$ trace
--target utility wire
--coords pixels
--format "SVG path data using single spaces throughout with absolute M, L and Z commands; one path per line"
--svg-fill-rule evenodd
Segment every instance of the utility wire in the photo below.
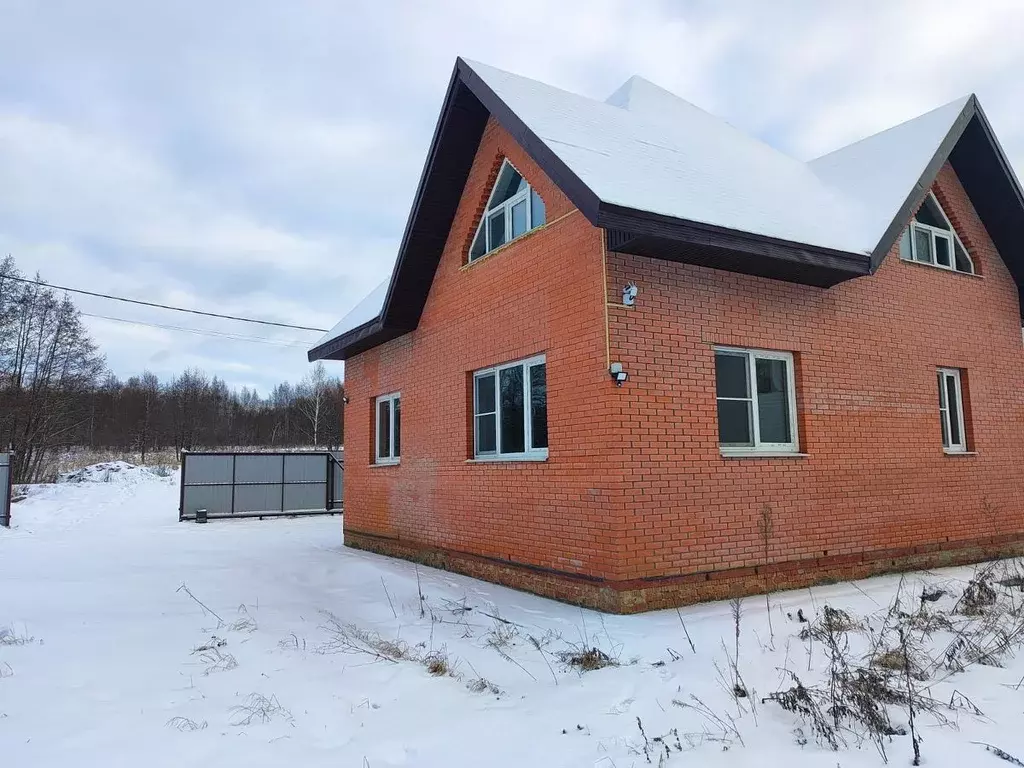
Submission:
M 296 340 L 284 339 L 280 340 L 236 334 L 207 329 L 200 329 L 154 323 L 82 312 L 82 316 L 116 322 L 150 327 L 167 330 L 186 332 L 194 334 L 240 341 L 245 341 L 268 344 L 277 346 L 299 348 L 308 348 L 308 343 Z
M 326 329 L 316 328 L 235 316 L 215 313 L 179 307 L 133 299 L 51 284 L 46 282 L 4 275 L 3 279 L 8 280 L 47 287 L 57 290 L 150 307 L 187 313 L 204 316 L 285 328 L 325 333 Z

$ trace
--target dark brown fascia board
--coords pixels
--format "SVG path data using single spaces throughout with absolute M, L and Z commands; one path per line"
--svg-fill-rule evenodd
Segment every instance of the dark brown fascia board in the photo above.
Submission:
M 456 73 L 485 108 L 541 168 L 544 172 L 586 218 L 596 225 L 600 199 L 505 103 L 471 68 L 460 56 L 456 63 Z
M 849 273 L 851 278 L 869 274 L 869 255 L 804 244 L 638 210 L 611 204 L 601 203 L 598 225 L 609 231 L 628 233 L 637 237 L 648 236 L 715 247 L 782 261 Z M 622 247 L 628 252 L 628 245 Z
M 993 152 L 1012 189 L 1018 205 L 1024 212 L 1024 190 L 1012 167 L 981 106 L 977 99 L 972 94 L 972 101 L 975 107 L 975 114 Z
M 364 323 L 309 350 L 307 356 L 309 363 L 324 359 L 335 360 L 343 360 L 355 353 L 349 352 L 349 349 L 377 334 L 381 333 L 383 326 L 381 317 L 378 316 Z
M 976 96 L 972 94 L 918 180 L 913 187 L 871 255 L 871 274 L 876 271 L 901 234 L 910 218 L 922 204 L 939 172 L 975 114 L 978 107 Z
M 459 83 L 458 62 L 450 78 L 443 104 L 442 111 L 438 119 L 414 198 L 414 202 L 409 214 L 398 253 L 398 257 L 393 268 L 388 290 L 382 306 L 381 314 L 375 320 L 386 319 L 397 277 L 406 258 L 415 222 L 424 198 L 428 179 L 441 142 L 441 137 L 451 117 L 455 94 Z

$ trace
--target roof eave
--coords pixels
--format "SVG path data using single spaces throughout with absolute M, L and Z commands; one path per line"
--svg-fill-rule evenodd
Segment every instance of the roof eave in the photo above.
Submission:
M 344 360 L 363 350 L 359 348 L 369 340 L 376 342 L 376 338 L 383 330 L 382 317 L 378 316 L 309 350 L 307 354 L 308 361 L 312 363 L 318 360 Z
M 608 234 L 607 244 L 610 250 L 705 266 L 715 266 L 711 254 L 734 254 L 721 260 L 720 269 L 827 288 L 843 281 L 870 274 L 870 256 L 865 253 L 854 253 L 696 222 L 611 204 L 601 203 L 598 221 Z

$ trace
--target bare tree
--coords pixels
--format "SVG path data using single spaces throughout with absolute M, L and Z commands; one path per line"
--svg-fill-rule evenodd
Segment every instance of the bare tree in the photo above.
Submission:
M 303 416 L 310 422 L 310 432 L 314 448 L 320 446 L 320 430 L 323 416 L 327 409 L 329 383 L 325 367 L 322 361 L 317 361 L 298 387 L 299 395 L 297 402 L 298 407 Z

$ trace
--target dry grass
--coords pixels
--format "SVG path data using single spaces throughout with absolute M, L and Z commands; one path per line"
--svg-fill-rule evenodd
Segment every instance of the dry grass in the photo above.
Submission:
M 0 627 L 0 646 L 22 646 L 34 642 L 35 638 L 29 635 L 24 629 L 19 633 L 15 627 L 10 626 Z
M 205 720 L 198 722 L 186 717 L 179 716 L 169 719 L 165 725 L 182 732 L 190 732 L 207 729 L 208 724 Z
M 589 648 L 572 648 L 568 650 L 560 651 L 555 654 L 560 662 L 581 672 L 593 671 L 608 667 L 618 667 L 620 662 L 597 647 Z
M 282 706 L 275 695 L 271 695 L 269 698 L 262 694 L 254 692 L 246 696 L 242 704 L 230 708 L 231 724 L 235 726 L 243 726 L 255 723 L 267 723 L 277 719 L 282 719 L 288 722 L 293 720 L 291 712 Z

